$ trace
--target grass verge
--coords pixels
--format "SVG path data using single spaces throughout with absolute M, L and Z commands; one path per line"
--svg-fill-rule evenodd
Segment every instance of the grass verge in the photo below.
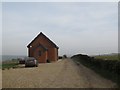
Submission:
M 2 69 L 2 70 L 7 69 L 18 67 L 16 66 L 19 64 L 17 60 L 13 60 L 15 61 L 9 60 L 11 61 L 4 61 L 0 66 Z
M 8 64 L 2 64 L 2 68 L 3 70 L 7 68 L 8 69 L 17 67 L 18 64 L 16 63 L 10 63 Z

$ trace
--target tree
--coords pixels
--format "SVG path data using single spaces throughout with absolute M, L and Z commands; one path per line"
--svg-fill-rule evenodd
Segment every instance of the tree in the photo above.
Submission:
M 67 58 L 67 55 L 63 55 L 63 58 Z

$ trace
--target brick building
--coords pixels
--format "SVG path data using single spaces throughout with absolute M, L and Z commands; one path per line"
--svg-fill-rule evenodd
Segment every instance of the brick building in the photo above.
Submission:
M 37 59 L 39 63 L 46 63 L 48 61 L 52 62 L 53 61 L 57 61 L 58 59 L 58 49 L 60 48 L 47 37 L 41 32 L 40 33 L 36 38 L 35 36 L 35 39 L 27 46 L 28 48 L 28 57 L 32 57 L 36 58 L 36 61 Z

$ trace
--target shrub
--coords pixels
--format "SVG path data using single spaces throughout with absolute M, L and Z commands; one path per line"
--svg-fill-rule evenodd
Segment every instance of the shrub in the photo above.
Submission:
M 62 59 L 62 56 L 57 57 L 60 59 Z
M 78 54 L 79 55 L 75 55 L 70 58 L 78 59 L 76 60 L 80 61 L 84 63 L 88 63 L 86 64 L 96 67 L 100 69 L 106 70 L 113 73 L 120 75 L 120 60 L 110 60 L 96 59 L 94 58 L 86 55 Z
M 72 59 L 79 62 L 88 67 L 92 69 L 96 72 L 103 76 L 104 77 L 105 77 L 112 80 L 113 81 L 115 81 L 118 85 L 119 88 L 120 86 L 120 60 L 110 60 L 96 59 L 92 57 L 90 57 L 86 55 L 78 54 L 79 55 L 75 55 L 71 57 Z
M 63 55 L 63 58 L 67 58 L 67 55 Z

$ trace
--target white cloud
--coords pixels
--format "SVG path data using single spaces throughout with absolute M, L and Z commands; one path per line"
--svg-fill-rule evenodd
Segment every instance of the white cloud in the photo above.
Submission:
M 81 53 L 79 52 L 84 53 L 91 54 L 104 53 L 108 52 L 109 53 L 113 52 L 117 52 L 117 21 L 117 3 L 4 3 L 3 6 L 3 41 L 4 47 L 3 53 L 6 54 L 11 54 L 11 52 L 13 52 L 12 54 L 26 54 L 27 52 L 26 45 L 41 31 L 42 31 L 54 41 L 60 48 L 60 54 L 69 53 L 67 54 Z
M 2 12 L 1 14 L 2 10 L 2 3 L 0 3 L 0 55 L 2 55 Z M 0 58 L 2 61 L 1 57 Z
M 3 2 L 119 2 L 119 0 L 0 0 Z

